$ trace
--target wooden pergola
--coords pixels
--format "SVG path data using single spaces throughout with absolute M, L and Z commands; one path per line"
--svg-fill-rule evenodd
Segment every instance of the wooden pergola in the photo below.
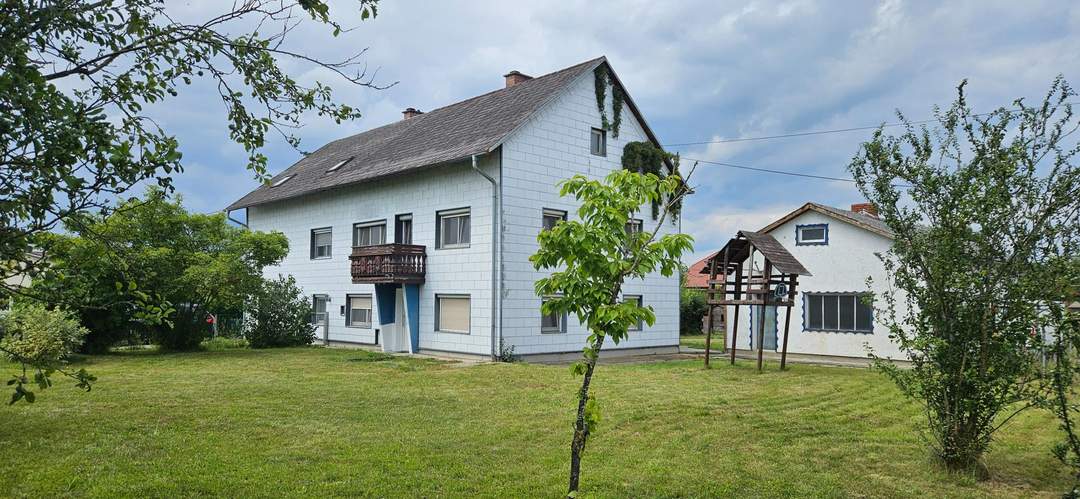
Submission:
M 740 231 L 723 248 L 712 256 L 708 265 L 700 271 L 709 275 L 706 299 L 709 306 L 709 315 L 707 320 L 705 366 L 709 366 L 711 350 L 712 322 L 712 311 L 714 306 L 726 307 L 732 304 L 735 308 L 730 357 L 734 365 L 740 306 L 761 306 L 763 311 L 768 306 L 786 307 L 781 359 L 781 370 L 785 369 L 791 311 L 795 298 L 799 275 L 810 276 L 810 272 L 770 234 L 747 231 Z M 759 321 L 756 339 L 758 371 L 763 367 L 764 313 Z M 760 271 L 755 268 L 755 253 L 760 253 L 763 261 Z

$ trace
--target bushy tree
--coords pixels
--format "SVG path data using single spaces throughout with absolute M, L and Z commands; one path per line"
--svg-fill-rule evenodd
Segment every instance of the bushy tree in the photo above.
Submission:
M 49 309 L 35 302 L 20 302 L 9 311 L 0 316 L 0 354 L 8 360 L 23 363 L 22 372 L 9 379 L 8 384 L 14 387 L 10 404 L 23 400 L 33 403 L 36 398 L 33 386 L 43 389 L 51 386 L 50 374 L 58 370 L 65 375 L 76 380 L 77 386 L 89 390 L 94 377 L 82 369 L 74 371 L 65 368 L 62 364 L 81 344 L 87 331 L 72 314 L 60 309 Z
M 179 198 L 170 201 L 159 189 L 150 188 L 144 198 L 123 202 L 115 212 L 103 217 L 84 217 L 82 223 L 71 226 L 74 235 L 50 235 L 52 266 L 35 281 L 32 292 L 48 301 L 76 307 L 91 333 L 88 346 L 97 351 L 110 347 L 118 335 L 130 330 L 144 332 L 165 349 L 186 350 L 197 347 L 208 331 L 207 316 L 209 312 L 232 311 L 239 312 L 246 298 L 261 287 L 263 267 L 279 262 L 288 252 L 288 241 L 282 234 L 250 231 L 228 225 L 223 214 L 192 214 L 184 209 Z
M 680 334 L 684 335 L 699 334 L 703 333 L 703 323 L 702 318 L 706 315 L 708 308 L 704 291 L 687 287 L 687 275 L 685 269 L 682 274 L 680 290 Z
M 935 109 L 936 128 L 916 127 L 900 115 L 907 128 L 901 136 L 890 136 L 880 129 L 861 148 L 850 167 L 860 190 L 895 233 L 895 244 L 883 258 L 893 291 L 883 294 L 888 313 L 882 315 L 893 339 L 912 362 L 911 369 L 902 369 L 884 361 L 877 364 L 905 393 L 924 404 L 931 447 L 949 469 L 969 469 L 977 465 L 996 431 L 1017 413 L 1046 399 L 1050 385 L 1049 372 L 1041 367 L 1040 354 L 1048 350 L 1040 330 L 1063 330 L 1061 311 L 1075 285 L 1075 274 L 1067 270 L 1080 245 L 1080 169 L 1075 165 L 1077 121 L 1068 102 L 1076 93 L 1059 77 L 1044 100 L 1033 107 L 1015 100 L 1015 109 L 1000 108 L 986 115 L 976 114 L 968 107 L 962 83 L 957 101 L 945 110 Z M 895 314 L 898 303 L 909 313 Z
M 313 309 L 307 297 L 296 284 L 292 276 L 284 277 L 280 276 L 275 280 L 264 280 L 251 298 L 245 321 L 244 334 L 252 348 L 267 348 L 309 345 L 315 340 L 315 326 L 311 320 Z
M 627 337 L 629 326 L 642 322 L 652 326 L 655 318 L 652 308 L 621 301 L 623 283 L 629 279 L 639 279 L 658 269 L 663 276 L 671 276 L 681 269 L 680 256 L 692 248 L 692 238 L 684 234 L 669 234 L 658 238 L 657 233 L 670 213 L 670 207 L 686 195 L 685 184 L 676 172 L 662 178 L 654 174 L 641 174 L 627 170 L 611 172 L 603 182 L 577 175 L 561 183 L 561 196 L 572 196 L 581 204 L 575 220 L 564 221 L 539 235 L 540 248 L 530 259 L 537 270 L 554 270 L 549 276 L 538 280 L 535 285 L 536 295 L 550 297 L 542 303 L 542 313 L 574 314 L 589 330 L 582 360 L 573 364 L 572 372 L 583 377 L 578 396 L 576 416 L 573 427 L 568 495 L 574 496 L 579 486 L 581 457 L 588 438 L 600 420 L 599 405 L 590 387 L 597 361 L 605 342 L 609 338 L 616 344 Z M 628 231 L 627 223 L 636 212 L 655 201 L 662 206 L 655 229 L 651 232 Z
M 205 19 L 185 23 L 167 11 L 164 0 L 0 1 L 0 285 L 1 295 L 26 293 L 6 279 L 22 273 L 34 277 L 51 261 L 53 239 L 39 237 L 68 225 L 83 229 L 84 214 L 110 212 L 115 198 L 137 184 L 155 184 L 170 192 L 173 175 L 183 170 L 180 142 L 150 110 L 168 102 L 196 80 L 218 91 L 230 138 L 248 153 L 248 167 L 256 178 L 267 179 L 266 158 L 261 152 L 268 134 L 277 134 L 298 149 L 299 141 L 295 131 L 314 115 L 338 122 L 359 117 L 357 109 L 337 101 L 330 88 L 319 81 L 309 85 L 297 81 L 288 69 L 295 65 L 316 67 L 354 86 L 383 89 L 366 72 L 362 49 L 338 61 L 324 61 L 290 44 L 290 35 L 305 20 L 326 26 L 335 37 L 349 24 L 376 15 L 376 0 L 354 0 L 351 21 L 322 0 L 244 0 L 214 4 L 221 10 Z M 148 324 L 164 313 L 162 304 L 148 295 L 129 304 L 143 309 Z M 32 248 L 45 251 L 46 259 L 30 257 Z M 96 321 L 106 324 L 112 315 L 103 313 Z

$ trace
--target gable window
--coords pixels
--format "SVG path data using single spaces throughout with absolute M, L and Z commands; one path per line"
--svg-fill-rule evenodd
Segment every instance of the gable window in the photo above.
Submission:
M 560 314 L 556 313 L 544 314 L 541 310 L 541 333 L 566 333 L 566 314 Z M 542 302 L 546 303 L 551 298 L 544 298 Z
M 470 332 L 471 316 L 470 295 L 449 295 L 437 294 L 435 302 L 435 327 L 436 331 L 468 334 Z
M 590 150 L 591 154 L 599 156 L 606 156 L 606 131 L 602 129 L 592 128 L 590 136 L 591 140 Z
M 547 209 L 543 209 L 542 227 L 542 231 L 552 230 L 558 222 L 567 220 L 567 212 L 559 210 Z
M 804 329 L 808 331 L 817 331 L 867 333 L 873 333 L 873 305 L 865 302 L 868 293 L 804 293 Z
M 643 297 L 640 295 L 624 295 L 623 303 L 631 303 L 635 304 L 640 307 L 643 307 Z M 642 331 L 644 326 L 643 322 L 639 320 L 636 324 L 632 325 L 627 330 L 631 332 L 638 331 Z
M 372 323 L 372 298 L 370 294 L 364 294 L 362 295 L 350 295 L 347 297 L 346 320 L 346 325 L 350 327 L 365 328 L 371 329 Z
M 471 239 L 470 220 L 470 208 L 459 209 L 442 211 L 437 213 L 436 228 L 436 248 L 439 249 L 468 247 Z
M 828 245 L 828 224 L 811 224 L 809 225 L 796 225 L 796 245 Z
M 395 243 L 410 245 L 412 244 L 412 224 L 413 222 L 411 214 L 398 214 L 395 219 L 395 236 L 394 234 Z
M 332 228 L 326 226 L 326 228 L 311 229 L 310 244 L 310 259 L 317 259 L 330 258 L 332 249 Z
M 356 224 L 353 227 L 353 246 L 368 246 L 385 244 L 386 226 L 386 221 L 381 221 L 371 222 Z

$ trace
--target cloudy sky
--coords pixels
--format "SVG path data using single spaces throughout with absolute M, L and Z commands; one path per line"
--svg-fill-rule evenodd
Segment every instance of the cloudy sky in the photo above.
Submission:
M 945 2 L 857 1 L 692 1 L 680 2 L 580 0 L 549 2 L 382 0 L 378 18 L 360 23 L 353 2 L 333 2 L 332 11 L 342 23 L 359 27 L 334 39 L 327 30 L 311 25 L 294 32 L 290 47 L 327 59 L 341 58 L 368 47 L 366 62 L 378 72 L 378 83 L 399 83 L 384 91 L 348 86 L 326 74 L 291 62 L 285 64 L 304 81 L 321 80 L 337 89 L 341 100 L 356 106 L 366 115 L 356 122 L 340 125 L 314 119 L 300 133 L 307 151 L 332 140 L 399 119 L 402 108 L 432 109 L 501 87 L 503 74 L 513 68 L 535 76 L 605 54 L 664 144 L 682 144 L 878 125 L 893 120 L 897 108 L 913 119 L 930 118 L 933 104 L 948 105 L 961 78 L 969 79 L 969 100 L 978 112 L 1009 105 L 1016 98 L 1040 99 L 1057 73 L 1080 85 L 1080 2 L 998 1 Z M 703 163 L 696 174 L 697 193 L 687 203 L 683 228 L 697 239 L 697 256 L 717 247 L 738 228 L 756 229 L 809 200 L 842 207 L 861 200 L 852 184 L 752 172 Z M 200 211 L 218 211 L 256 186 L 240 147 L 229 142 L 222 109 L 212 89 L 196 86 L 169 106 L 159 119 L 180 138 L 187 169 L 176 181 L 188 207 Z M 835 177 L 847 177 L 846 166 L 869 130 L 780 139 L 668 146 L 688 158 Z M 167 2 L 178 16 L 196 21 L 218 11 L 221 1 Z M 301 155 L 277 139 L 266 147 L 272 173 L 288 167 Z

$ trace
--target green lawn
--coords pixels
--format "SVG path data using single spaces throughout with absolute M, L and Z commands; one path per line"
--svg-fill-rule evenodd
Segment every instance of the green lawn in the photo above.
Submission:
M 40 393 L 36 404 L 0 407 L 0 449 L 0 496 L 362 496 L 558 496 L 564 491 L 572 404 L 576 382 L 566 367 L 519 364 L 468 365 L 381 356 L 353 350 L 308 348 L 269 351 L 223 350 L 189 354 L 124 353 L 90 358 L 83 364 L 100 379 L 93 392 L 83 393 L 62 385 Z M 748 362 L 734 368 L 721 363 L 707 372 L 695 361 L 634 365 L 601 365 L 594 386 L 603 406 L 603 421 L 584 456 L 583 491 L 599 497 L 708 496 L 890 497 L 1056 496 L 1069 485 L 1068 475 L 1048 452 L 1056 436 L 1054 420 L 1042 413 L 1029 412 L 1006 427 L 988 457 L 989 481 L 948 474 L 935 467 L 913 429 L 919 420 L 918 407 L 902 399 L 892 384 L 868 370 L 795 365 L 787 372 L 756 373 Z
M 705 342 L 706 338 L 704 334 L 698 335 L 680 335 L 680 342 L 681 346 L 685 347 L 701 349 L 705 349 Z M 722 334 L 714 333 L 712 340 L 712 349 L 722 351 L 724 342 Z

